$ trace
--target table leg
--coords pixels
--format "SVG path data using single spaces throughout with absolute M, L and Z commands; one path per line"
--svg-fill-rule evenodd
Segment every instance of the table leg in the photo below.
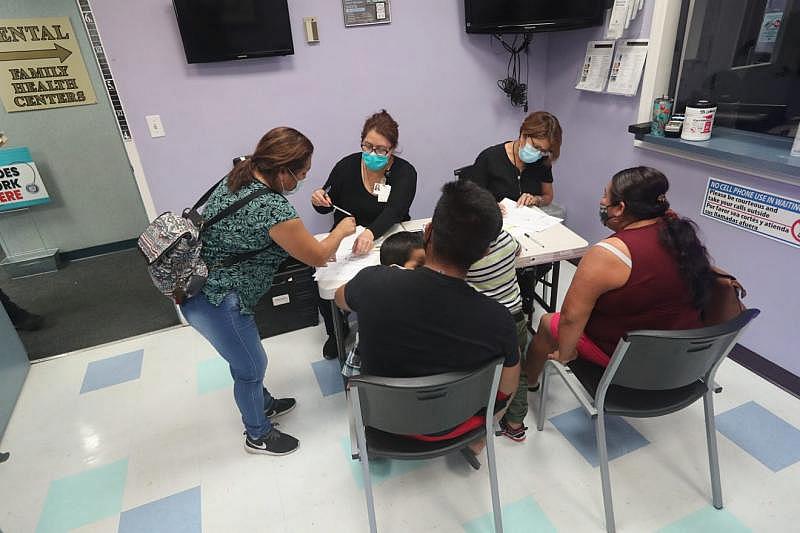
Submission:
M 553 265 L 552 271 L 550 291 L 550 299 L 548 312 L 552 313 L 556 311 L 557 303 L 558 290 L 560 267 L 560 261 L 556 261 Z
M 346 360 L 345 343 L 344 333 L 343 316 L 334 300 L 330 300 L 334 330 L 334 334 L 336 341 L 337 351 L 340 368 L 343 368 Z

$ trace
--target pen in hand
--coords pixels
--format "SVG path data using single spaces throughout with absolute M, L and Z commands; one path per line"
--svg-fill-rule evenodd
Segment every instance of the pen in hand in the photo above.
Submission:
M 322 189 L 325 193 L 325 197 L 328 201 L 330 203 L 330 207 L 341 212 L 347 216 L 354 217 L 354 215 L 348 211 L 341 208 L 333 203 L 331 199 L 328 194 L 331 188 L 330 184 L 329 186 Z

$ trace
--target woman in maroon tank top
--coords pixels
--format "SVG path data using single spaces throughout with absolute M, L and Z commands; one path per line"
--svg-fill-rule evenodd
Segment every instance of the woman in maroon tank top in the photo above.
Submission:
M 527 353 L 527 370 L 529 382 L 536 381 L 548 357 L 565 363 L 579 357 L 605 367 L 620 338 L 629 331 L 644 329 L 675 330 L 702 327 L 700 312 L 709 294 L 711 273 L 707 251 L 697 236 L 695 224 L 691 220 L 679 217 L 670 209 L 666 196 L 669 186 L 667 179 L 660 171 L 646 167 L 636 167 L 618 172 L 605 189 L 600 204 L 600 221 L 616 233 L 591 247 L 581 261 L 566 296 L 561 312 L 544 315 Z

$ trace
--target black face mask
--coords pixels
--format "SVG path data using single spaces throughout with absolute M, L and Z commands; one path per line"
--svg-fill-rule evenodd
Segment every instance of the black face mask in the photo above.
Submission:
M 601 222 L 604 226 L 607 226 L 607 221 L 611 218 L 608 213 L 608 206 L 600 206 L 599 211 L 599 215 Z

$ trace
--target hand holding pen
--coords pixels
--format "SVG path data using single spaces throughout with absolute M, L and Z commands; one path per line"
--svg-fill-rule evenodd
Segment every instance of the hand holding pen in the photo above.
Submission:
M 354 215 L 348 211 L 341 208 L 333 203 L 328 194 L 330 186 L 323 189 L 317 189 L 312 195 L 312 204 L 319 207 L 323 207 L 332 208 L 340 212 L 349 217 L 353 217 Z

